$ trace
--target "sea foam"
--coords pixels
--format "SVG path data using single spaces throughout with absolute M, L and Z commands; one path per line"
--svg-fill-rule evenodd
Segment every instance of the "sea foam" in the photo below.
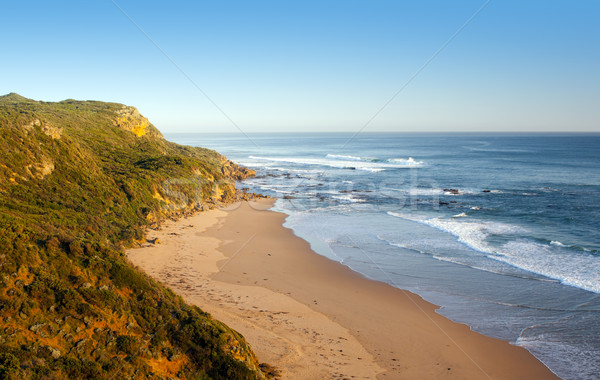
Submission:
M 461 218 L 428 218 L 392 212 L 388 212 L 388 215 L 421 223 L 451 234 L 456 237 L 459 242 L 474 250 L 485 254 L 488 258 L 500 261 L 522 269 L 560 281 L 564 284 L 581 288 L 593 292 L 600 293 L 600 262 L 591 254 L 560 252 L 554 247 L 563 248 L 567 247 L 555 241 L 549 244 L 542 244 L 520 237 L 528 231 L 520 226 L 480 220 L 474 221 L 470 219 L 468 221 Z M 487 239 L 492 236 L 501 236 L 509 241 L 500 245 L 492 245 Z

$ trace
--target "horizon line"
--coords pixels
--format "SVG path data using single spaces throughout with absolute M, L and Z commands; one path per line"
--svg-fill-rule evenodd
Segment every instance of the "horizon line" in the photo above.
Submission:
M 567 135 L 571 134 L 575 135 L 588 134 L 596 134 L 600 135 L 600 131 L 540 131 L 532 130 L 530 131 L 374 131 L 362 132 L 361 135 L 365 134 L 479 134 L 516 135 L 534 134 L 545 135 Z M 356 133 L 353 131 L 256 131 L 252 132 L 247 132 L 247 134 L 349 134 Z M 206 135 L 243 135 L 242 133 L 234 131 L 214 132 L 206 132 L 202 131 L 194 132 L 185 131 L 165 132 L 160 131 L 165 135 L 203 134 Z

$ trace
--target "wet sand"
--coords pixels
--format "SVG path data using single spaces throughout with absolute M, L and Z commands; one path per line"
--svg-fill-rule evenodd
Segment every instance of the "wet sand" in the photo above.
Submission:
M 161 244 L 149 244 L 126 252 L 132 262 L 185 298 L 243 334 L 261 361 L 279 367 L 283 379 L 400 379 L 454 378 L 459 379 L 551 379 L 557 377 L 525 349 L 473 332 L 465 325 L 453 322 L 434 312 L 438 307 L 423 300 L 417 295 L 364 277 L 339 264 L 313 252 L 308 243 L 283 226 L 286 215 L 267 210 L 273 201 L 265 200 L 258 202 L 235 204 L 227 210 L 211 210 L 174 222 L 167 222 L 159 231 L 149 230 L 148 239 L 158 238 Z

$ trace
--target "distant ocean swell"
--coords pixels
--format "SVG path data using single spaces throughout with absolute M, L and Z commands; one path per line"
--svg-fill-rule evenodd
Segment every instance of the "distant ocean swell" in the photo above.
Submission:
M 462 243 L 472 249 L 485 254 L 488 258 L 500 261 L 522 269 L 558 280 L 564 284 L 577 287 L 594 292 L 600 293 L 600 263 L 597 256 L 589 249 L 581 248 L 589 254 L 572 253 L 567 250 L 568 246 L 556 241 L 552 241 L 546 245 L 520 237 L 526 232 L 523 228 L 518 226 L 479 220 L 472 218 L 468 220 L 456 220 L 456 218 L 418 218 L 413 215 L 402 214 L 389 211 L 388 215 L 418 222 L 452 234 Z M 499 246 L 493 246 L 486 241 L 492 235 L 513 236 L 511 240 Z
M 251 136 L 260 148 L 249 144 L 245 137 L 217 136 L 213 139 L 197 135 L 183 136 L 178 142 L 209 147 L 226 155 L 234 161 L 257 170 L 257 177 L 243 181 L 243 188 L 277 197 L 276 210 L 288 213 L 286 225 L 309 242 L 315 251 L 367 276 L 417 293 L 441 307 L 440 313 L 456 321 L 468 324 L 473 330 L 526 347 L 563 379 L 600 379 L 600 265 L 600 135 L 427 135 L 366 133 L 346 144 L 349 136 L 342 134 L 290 134 Z

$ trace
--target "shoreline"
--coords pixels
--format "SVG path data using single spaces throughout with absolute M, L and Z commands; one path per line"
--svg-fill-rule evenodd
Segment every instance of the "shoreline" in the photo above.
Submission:
M 213 210 L 165 224 L 161 229 L 149 231 L 148 239 L 158 237 L 161 244 L 127 250 L 131 261 L 156 279 L 164 283 L 186 299 L 241 333 L 250 344 L 259 359 L 279 368 L 283 378 L 336 378 L 391 379 L 400 377 L 411 378 L 474 378 L 539 379 L 558 378 L 553 373 L 524 348 L 474 332 L 466 325 L 453 322 L 434 311 L 439 307 L 423 300 L 417 295 L 365 277 L 345 266 L 312 251 L 309 244 L 282 225 L 287 215 L 268 210 L 274 202 L 270 199 L 251 203 L 242 202 L 220 210 Z

